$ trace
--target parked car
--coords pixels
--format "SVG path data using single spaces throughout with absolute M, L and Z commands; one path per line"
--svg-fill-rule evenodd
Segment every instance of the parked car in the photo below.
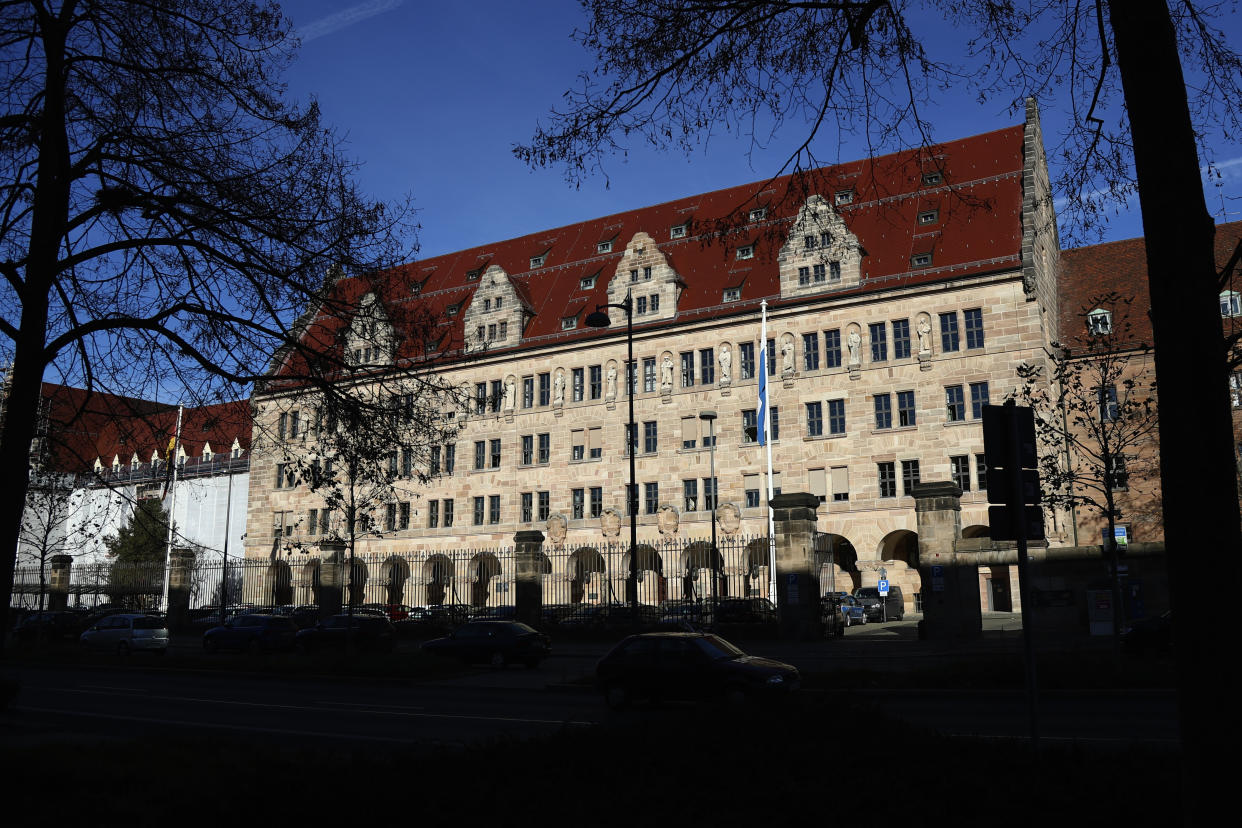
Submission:
M 796 667 L 781 662 L 748 655 L 724 639 L 709 633 L 656 632 L 628 636 L 597 663 L 596 682 L 610 707 L 621 708 L 638 699 L 665 700 L 697 700 L 721 698 L 735 704 L 758 696 L 787 694 L 800 687 L 800 675 Z
M 271 614 L 283 616 L 291 618 L 300 630 L 314 625 L 320 620 L 321 614 L 320 608 L 316 605 L 295 605 L 289 604 L 278 606 L 272 610 Z
M 151 615 L 135 613 L 118 613 L 102 618 L 81 634 L 79 640 L 84 649 L 112 651 L 120 655 L 127 655 L 134 651 L 149 651 L 159 655 L 165 654 L 169 644 L 169 632 L 165 618 Z
M 492 607 L 483 607 L 476 610 L 470 615 L 470 620 L 475 621 L 491 620 L 498 621 L 511 621 L 516 619 L 516 608 L 513 606 L 496 606 Z
M 72 641 L 77 639 L 83 630 L 88 614 L 82 610 L 39 611 L 28 615 L 15 628 L 15 637 L 19 642 L 44 641 Z
M 882 598 L 877 587 L 865 587 L 854 590 L 853 597 L 862 604 L 869 620 L 873 621 L 890 620 L 900 621 L 904 619 L 904 600 L 900 586 L 890 585 L 888 595 Z
M 832 602 L 837 608 L 843 625 L 847 627 L 852 625 L 868 623 L 868 615 L 862 603 L 846 592 L 831 593 Z
M 424 642 L 421 649 L 434 655 L 460 659 L 467 663 L 485 663 L 499 669 L 511 663 L 522 663 L 531 668 L 535 667 L 550 654 L 550 638 L 523 623 L 509 621 L 472 621 L 461 626 L 445 637 Z
M 271 614 L 247 614 L 237 616 L 207 631 L 203 637 L 203 648 L 211 653 L 222 649 L 245 650 L 256 653 L 271 651 L 288 651 L 294 648 L 299 627 L 291 617 Z
M 358 651 L 389 652 L 393 649 L 395 633 L 392 623 L 385 616 L 362 613 L 349 614 L 345 613 L 331 616 L 310 627 L 297 631 L 295 645 L 300 652 L 311 652 L 330 648 L 343 649 L 347 641 Z
M 768 598 L 758 597 L 749 598 L 723 598 L 718 602 L 716 619 L 721 623 L 766 624 L 777 623 L 777 607 Z
M 1168 610 L 1160 615 L 1135 621 L 1122 633 L 1121 642 L 1123 651 L 1134 655 L 1149 654 L 1162 655 L 1171 652 L 1173 645 L 1173 619 L 1172 610 Z

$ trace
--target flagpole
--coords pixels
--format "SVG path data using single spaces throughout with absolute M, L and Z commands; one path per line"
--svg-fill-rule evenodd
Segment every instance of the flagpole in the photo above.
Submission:
M 766 450 L 766 499 L 768 531 L 769 600 L 775 605 L 777 601 L 774 552 L 774 515 L 771 505 L 773 495 L 772 476 L 772 457 L 770 436 L 770 408 L 768 398 L 768 356 L 766 314 L 767 302 L 765 298 L 761 303 L 761 327 L 759 371 L 759 391 L 760 403 L 759 442 Z
M 179 448 L 183 406 L 179 404 L 174 437 L 170 443 L 168 462 L 171 468 L 170 499 L 168 513 L 168 526 L 166 543 L 161 610 L 167 614 L 169 607 L 169 596 L 171 552 L 174 532 L 177 472 L 177 452 Z

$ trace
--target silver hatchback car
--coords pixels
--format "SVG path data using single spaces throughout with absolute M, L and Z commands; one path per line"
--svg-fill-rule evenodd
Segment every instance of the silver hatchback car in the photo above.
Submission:
M 126 613 L 106 616 L 80 635 L 80 643 L 84 649 L 110 651 L 125 656 L 134 651 L 151 651 L 158 655 L 164 655 L 169 645 L 169 632 L 164 618 L 138 613 Z

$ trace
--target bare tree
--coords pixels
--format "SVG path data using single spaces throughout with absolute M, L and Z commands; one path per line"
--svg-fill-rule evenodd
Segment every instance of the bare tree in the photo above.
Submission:
M 858 132 L 872 150 L 931 143 L 931 125 L 923 107 L 946 87 L 965 86 L 983 100 L 1043 98 L 1062 91 L 1072 119 L 1063 144 L 1053 150 L 1066 162 L 1054 188 L 1067 197 L 1066 215 L 1078 230 L 1098 229 L 1113 199 L 1137 192 L 1144 218 L 1157 377 L 1160 385 L 1161 461 L 1165 534 L 1174 604 L 1190 606 L 1182 556 L 1205 549 L 1242 549 L 1242 534 L 1220 324 L 1213 221 L 1207 210 L 1200 169 L 1214 164 L 1205 136 L 1237 136 L 1242 118 L 1242 58 L 1226 34 L 1238 35 L 1232 4 L 1189 0 L 1110 0 L 1023 4 L 993 0 L 927 0 L 917 8 L 951 22 L 963 35 L 960 43 L 924 43 L 909 3 L 875 0 L 583 0 L 591 24 L 577 36 L 596 64 L 565 97 L 566 103 L 516 156 L 534 165 L 562 165 L 574 184 L 601 168 L 601 158 L 634 140 L 686 150 L 708 140 L 715 129 L 729 129 L 763 143 L 779 130 L 801 130 L 805 138 L 789 161 L 795 167 L 825 160 L 819 146 L 836 147 L 835 134 Z M 1197 611 L 1208 634 L 1175 629 L 1181 684 L 1179 703 L 1188 746 L 1183 778 L 1188 820 L 1203 819 L 1200 793 L 1228 783 L 1211 762 L 1231 741 L 1207 712 L 1228 707 L 1231 699 L 1211 667 L 1228 622 L 1220 605 Z M 937 45 L 969 58 L 966 66 L 934 58 Z
M 1081 313 L 1087 334 L 1066 343 L 1054 343 L 1047 353 L 1047 373 L 1040 364 L 1025 364 L 1017 370 L 1023 383 L 1015 397 L 1035 412 L 1037 436 L 1041 444 L 1040 480 L 1046 506 L 1068 510 L 1088 509 L 1104 524 L 1103 543 L 1111 568 L 1114 638 L 1117 645 L 1124 620 L 1118 572 L 1117 521 L 1124 516 L 1118 504 L 1119 493 L 1126 492 L 1127 502 L 1158 498 L 1158 419 L 1150 347 L 1136 339 L 1129 316 L 1130 300 L 1114 293 L 1093 297 Z
M 368 274 L 411 258 L 413 228 L 408 209 L 370 201 L 357 191 L 337 136 L 321 124 L 316 105 L 298 106 L 283 99 L 280 76 L 293 57 L 296 41 L 276 5 L 260 0 L 34 0 L 0 4 L 0 89 L 3 93 L 0 126 L 0 360 L 10 365 L 0 448 L 0 464 L 21 469 L 33 435 L 40 382 L 49 369 L 65 383 L 149 400 L 170 393 L 190 402 L 219 401 L 262 374 L 270 353 L 299 339 L 298 314 L 310 304 L 324 308 L 337 274 Z M 9 595 L 25 483 L 0 509 L 0 594 Z

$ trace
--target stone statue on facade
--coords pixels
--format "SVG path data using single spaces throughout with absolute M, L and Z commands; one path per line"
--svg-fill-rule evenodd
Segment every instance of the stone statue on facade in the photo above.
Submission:
M 792 339 L 787 339 L 782 342 L 781 348 L 782 356 L 782 374 L 790 374 L 794 372 L 794 345 Z
M 610 364 L 607 370 L 607 375 L 605 395 L 606 399 L 615 399 L 617 392 L 617 369 L 615 365 Z
M 557 405 L 563 404 L 564 400 L 565 379 L 563 371 L 558 370 L 555 376 L 553 389 L 553 403 Z
M 930 338 L 931 328 L 929 320 L 926 316 L 919 320 L 917 331 L 919 342 L 919 354 L 931 353 L 931 343 Z
M 849 355 L 849 364 L 860 364 L 860 359 L 859 350 L 861 343 L 861 338 L 859 334 L 856 330 L 851 330 L 847 338 L 847 344 Z
M 671 392 L 673 381 L 673 374 L 674 364 L 670 356 L 666 354 L 663 359 L 661 366 L 661 392 L 667 393 Z
M 514 410 L 516 402 L 516 381 L 512 378 L 507 378 L 505 385 L 505 408 L 508 410 Z
M 729 343 L 725 343 L 721 345 L 719 357 L 719 381 L 721 386 L 728 386 L 731 382 L 731 353 Z

